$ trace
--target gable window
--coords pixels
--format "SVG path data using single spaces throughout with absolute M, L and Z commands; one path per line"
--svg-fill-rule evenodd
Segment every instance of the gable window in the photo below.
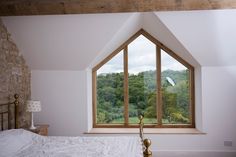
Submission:
M 141 29 L 116 50 L 96 66 L 93 69 L 93 127 L 138 127 L 138 117 L 140 114 L 144 116 L 145 127 L 166 128 L 176 127 L 191 128 L 195 128 L 194 117 L 194 68 L 189 64 L 145 31 Z

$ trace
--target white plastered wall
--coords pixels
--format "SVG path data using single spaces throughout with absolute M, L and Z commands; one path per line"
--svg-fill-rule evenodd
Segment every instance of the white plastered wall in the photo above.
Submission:
M 35 118 L 35 124 L 49 124 L 49 135 L 61 135 L 74 136 L 83 134 L 88 127 L 88 123 L 87 114 L 88 114 L 87 107 L 87 98 L 86 71 L 47 71 L 33 70 L 31 76 L 32 74 L 32 100 L 40 100 L 42 104 L 42 111 L 38 113 L 35 113 L 34 120 Z
M 152 138 L 152 149 L 156 155 L 161 156 L 175 155 L 176 156 L 186 156 L 200 153 L 203 156 L 223 156 L 231 156 L 236 154 L 236 133 L 235 135 L 236 129 L 234 122 L 236 119 L 236 106 L 235 104 L 236 100 L 235 93 L 236 85 L 235 81 L 236 77 L 236 66 L 229 67 L 202 67 L 202 109 L 196 110 L 196 112 L 202 112 L 202 116 L 201 118 L 205 134 L 201 135 L 194 135 L 186 134 L 182 135 L 178 134 L 168 134 L 146 135 L 146 137 Z M 91 80 L 87 77 L 90 72 L 88 71 L 36 71 L 32 71 L 32 98 L 37 99 L 42 101 L 42 112 L 35 114 L 35 123 L 46 123 L 50 125 L 49 130 L 49 135 L 64 135 L 68 136 L 81 135 L 91 127 L 91 93 L 87 90 Z M 232 147 L 228 147 L 224 146 L 224 141 L 232 141 Z

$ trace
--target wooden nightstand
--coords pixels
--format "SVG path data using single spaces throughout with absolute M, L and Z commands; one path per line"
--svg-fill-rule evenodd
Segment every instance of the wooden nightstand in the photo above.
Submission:
M 43 125 L 34 125 L 38 128 L 34 130 L 26 129 L 37 134 L 45 136 L 48 136 L 48 129 L 49 125 L 45 124 Z

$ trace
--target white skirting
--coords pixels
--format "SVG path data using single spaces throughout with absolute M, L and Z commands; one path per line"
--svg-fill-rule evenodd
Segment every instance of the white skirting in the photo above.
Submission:
M 234 151 L 213 151 L 215 150 L 211 151 L 175 151 L 162 150 L 158 151 L 153 151 L 153 157 L 236 157 L 236 150 Z

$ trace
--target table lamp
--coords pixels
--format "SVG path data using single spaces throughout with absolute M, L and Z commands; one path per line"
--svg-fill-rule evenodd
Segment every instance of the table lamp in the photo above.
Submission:
M 28 100 L 27 103 L 27 107 L 26 111 L 29 112 L 31 112 L 31 125 L 29 129 L 32 129 L 33 130 L 37 128 L 34 126 L 33 113 L 34 112 L 40 112 L 41 110 L 41 102 L 39 101 Z

